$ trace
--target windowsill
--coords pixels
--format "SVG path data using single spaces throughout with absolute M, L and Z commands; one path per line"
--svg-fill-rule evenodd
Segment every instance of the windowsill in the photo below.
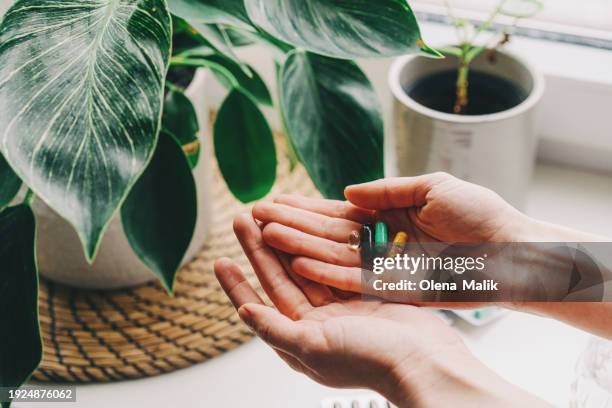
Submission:
M 538 117 L 540 141 L 538 154 L 540 158 L 549 161 L 599 171 L 612 172 L 612 134 L 609 122 L 610 108 L 612 104 L 612 52 L 593 48 L 515 36 L 508 46 L 509 50 L 520 55 L 545 74 L 546 82 L 546 89 L 542 100 L 538 108 Z M 391 97 L 387 84 L 387 74 L 390 60 L 367 60 L 360 63 L 373 82 L 383 103 L 387 125 L 391 125 Z M 426 22 L 421 24 L 423 39 L 433 46 L 451 43 L 455 40 L 455 32 L 450 26 Z M 388 174 L 393 174 L 393 141 L 388 138 L 387 155 L 390 159 L 388 165 Z M 387 135 L 392 135 L 388 126 Z
M 525 34 L 529 37 L 549 39 L 555 39 L 586 45 L 593 45 L 598 44 L 603 48 L 612 48 L 612 20 L 611 16 L 612 8 L 608 0 L 589 0 L 588 6 L 582 4 L 578 7 L 575 0 L 555 0 L 554 3 L 547 2 L 542 10 L 532 18 L 519 20 L 515 30 L 520 34 Z M 489 18 L 490 14 L 497 4 L 498 0 L 448 0 L 452 7 L 455 15 L 479 25 Z M 448 9 L 444 4 L 446 0 L 411 0 L 410 4 L 418 17 L 419 21 L 431 21 L 436 22 L 448 20 Z M 514 17 L 499 15 L 496 21 L 502 24 L 514 24 Z

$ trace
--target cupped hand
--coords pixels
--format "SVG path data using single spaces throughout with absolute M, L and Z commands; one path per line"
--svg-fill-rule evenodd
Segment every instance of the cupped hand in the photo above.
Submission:
M 325 385 L 337 387 L 366 387 L 379 392 L 401 407 L 442 406 L 511 405 L 510 401 L 534 401 L 532 397 L 502 380 L 476 360 L 469 352 L 455 331 L 429 312 L 412 306 L 363 301 L 356 297 L 349 299 L 338 298 L 328 287 L 305 279 L 295 274 L 286 256 L 276 252 L 264 243 L 260 225 L 249 215 L 242 215 L 235 220 L 234 229 L 245 252 L 254 269 L 262 287 L 277 309 L 267 306 L 244 277 L 237 264 L 228 259 L 218 260 L 215 265 L 216 276 L 239 313 L 240 317 L 294 369 Z M 335 210 L 354 212 L 352 208 L 340 205 Z M 357 218 L 364 216 L 360 209 L 350 216 Z
M 440 358 L 469 359 L 469 354 L 458 335 L 434 315 L 418 308 L 375 302 L 364 302 L 356 298 L 347 300 L 338 298 L 325 286 L 304 280 L 294 274 L 287 262 L 264 243 L 260 228 L 250 215 L 242 215 L 235 220 L 235 231 L 244 250 L 253 266 L 261 285 L 277 309 L 267 306 L 247 281 L 236 264 L 228 259 L 218 260 L 214 269 L 223 288 L 239 312 L 240 317 L 293 368 L 326 385 L 340 387 L 369 387 L 397 400 L 404 398 L 401 385 L 407 372 L 414 373 L 425 369 L 430 362 Z
M 290 255 L 291 266 L 296 273 L 307 279 L 346 291 L 361 292 L 361 262 L 359 251 L 352 250 L 346 243 L 351 231 L 359 230 L 361 224 L 381 220 L 385 221 L 390 229 L 390 238 L 398 231 L 408 232 L 410 242 L 435 242 L 468 243 L 511 242 L 519 241 L 531 220 L 508 204 L 494 192 L 483 187 L 463 181 L 444 173 L 436 173 L 417 177 L 383 179 L 347 188 L 346 192 L 347 202 L 291 196 L 281 196 L 273 203 L 260 203 L 253 208 L 253 215 L 265 225 L 263 236 L 266 243 L 276 249 Z M 464 303 L 458 306 L 469 307 L 477 305 Z

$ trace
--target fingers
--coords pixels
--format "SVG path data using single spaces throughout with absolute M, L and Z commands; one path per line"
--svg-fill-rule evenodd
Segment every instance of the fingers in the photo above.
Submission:
M 265 304 L 260 297 L 245 278 L 237 264 L 227 258 L 223 258 L 216 261 L 214 267 L 215 274 L 223 289 L 236 309 L 239 309 L 243 304 L 250 303 Z
M 279 204 L 262 202 L 255 205 L 253 209 L 253 216 L 259 220 L 266 224 L 276 222 L 303 232 L 338 242 L 346 243 L 349 236 L 352 231 L 359 231 L 361 224 L 342 218 L 336 218 L 283 204 Z
M 328 263 L 345 266 L 359 266 L 361 262 L 359 252 L 351 249 L 347 244 L 343 244 L 308 234 L 298 230 L 276 223 L 272 223 L 265 226 L 263 233 L 264 240 L 269 245 L 280 251 L 293 255 L 299 255 L 321 260 Z
M 263 288 L 272 301 L 283 314 L 292 318 L 296 319 L 313 308 L 304 294 L 295 284 L 287 274 L 273 250 L 264 243 L 260 228 L 249 214 L 242 214 L 234 220 L 234 230 L 242 247 L 253 267 Z
M 292 279 L 300 288 L 314 307 L 322 306 L 333 302 L 335 299 L 334 295 L 329 287 L 320 284 L 312 280 L 308 280 L 296 273 L 291 266 L 288 255 L 286 254 L 277 252 L 277 256 L 284 268 Z
M 240 317 L 260 338 L 273 347 L 294 356 L 299 356 L 300 352 L 300 344 L 306 335 L 304 326 L 301 325 L 268 306 L 248 303 L 242 306 L 238 312 Z
M 345 291 L 358 293 L 361 292 L 361 269 L 358 267 L 349 267 L 334 265 L 317 260 L 305 257 L 294 257 L 291 262 L 291 266 L 294 272 L 302 277 L 315 282 Z
M 323 199 L 311 198 L 294 195 L 282 195 L 274 200 L 276 203 L 298 208 L 330 217 L 350 220 L 362 224 L 373 222 L 375 219 L 375 215 L 373 211 L 357 207 L 345 201 Z
M 435 173 L 426 175 L 414 177 L 388 178 L 362 184 L 350 186 L 345 190 L 345 196 L 351 203 L 357 206 L 373 210 L 377 210 L 421 206 L 425 205 L 427 200 L 427 194 L 434 185 L 452 177 L 444 173 Z

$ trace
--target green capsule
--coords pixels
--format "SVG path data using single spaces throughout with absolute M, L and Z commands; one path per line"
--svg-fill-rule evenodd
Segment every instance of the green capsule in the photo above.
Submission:
M 388 242 L 388 232 L 386 224 L 383 222 L 377 222 L 375 225 L 375 232 L 374 236 L 375 240 L 375 243 L 377 247 L 386 247 Z

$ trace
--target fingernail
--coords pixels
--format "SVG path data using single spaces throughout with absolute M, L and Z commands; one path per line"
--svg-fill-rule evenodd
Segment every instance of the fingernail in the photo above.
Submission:
M 243 322 L 252 328 L 253 326 L 252 316 L 250 312 L 247 308 L 246 306 L 243 306 L 239 308 L 238 312 L 239 316 Z

